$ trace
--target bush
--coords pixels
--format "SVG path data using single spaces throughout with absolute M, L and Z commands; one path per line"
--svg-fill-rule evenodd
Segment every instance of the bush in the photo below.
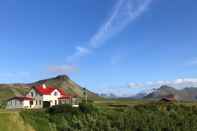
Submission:
M 6 102 L 4 101 L 0 101 L 0 109 L 5 109 L 6 107 Z
M 84 113 L 86 113 L 97 112 L 98 110 L 98 109 L 94 104 L 90 103 L 80 103 L 79 106 L 79 110 Z
M 153 103 L 135 106 L 135 107 L 126 108 L 119 110 L 107 108 L 99 108 L 91 103 L 80 103 L 79 108 L 73 108 L 69 105 L 63 105 L 55 106 L 47 110 L 47 112 L 42 112 L 28 111 L 23 113 L 25 119 L 31 123 L 35 129 L 45 131 L 49 127 L 54 127 L 59 131 L 90 131 L 88 130 L 95 131 L 100 131 L 98 130 L 107 131 L 166 131 L 173 131 L 177 130 L 182 131 L 197 130 L 197 106 L 188 106 L 172 104 L 158 103 Z
M 35 130 L 36 128 L 36 131 L 55 131 L 55 127 L 53 123 L 50 123 L 49 119 L 49 115 L 43 111 L 39 111 L 38 109 L 38 111 L 28 110 L 23 110 L 25 111 L 21 111 L 20 114 L 24 120 L 24 122 L 27 122 L 34 127 Z
M 63 104 L 61 105 L 57 105 L 52 107 L 47 110 L 47 112 L 51 114 L 60 113 L 68 113 L 73 112 L 74 109 L 73 109 L 72 105 L 68 104 Z

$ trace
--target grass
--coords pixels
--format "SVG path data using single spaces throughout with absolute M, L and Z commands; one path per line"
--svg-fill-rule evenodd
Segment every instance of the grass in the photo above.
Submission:
M 25 123 L 24 122 L 22 118 L 19 113 L 20 112 L 14 111 L 0 110 L 0 130 L 3 131 L 35 131 L 29 124 Z
M 51 123 L 50 122 L 48 118 L 48 113 L 47 115 L 44 111 L 40 110 L 36 110 L 28 111 L 29 110 L 20 112 L 20 114 L 22 117 L 26 124 L 30 124 L 36 131 L 56 131 L 56 125 L 55 125 Z
M 94 101 L 95 104 L 102 107 L 111 108 L 117 108 L 115 107 L 119 108 L 132 107 L 138 105 L 144 104 L 146 103 L 150 103 L 150 101 L 137 100 L 123 99 L 102 99 L 104 100 L 100 100 Z
M 111 108 L 116 107 L 122 106 L 123 107 L 133 107 L 139 105 L 153 103 L 157 103 L 157 101 L 142 100 L 138 100 L 124 99 L 105 99 L 101 100 L 98 100 L 93 102 L 99 106 Z M 178 102 L 173 103 L 177 105 L 192 106 L 197 106 L 197 101 L 180 101 Z
M 73 112 L 73 110 L 65 110 L 66 108 L 53 108 L 52 112 L 45 112 L 45 110 L 25 110 L 21 111 L 13 110 L 12 111 L 0 109 L 0 131 L 56 131 L 62 129 L 68 129 L 75 130 L 86 129 L 99 130 L 103 127 L 106 131 L 111 130 L 132 129 L 141 130 L 139 129 L 147 130 L 152 129 L 155 131 L 162 129 L 175 129 L 173 130 L 184 128 L 181 130 L 193 129 L 197 129 L 196 123 L 197 121 L 197 102 L 178 102 L 170 104 L 171 103 L 161 103 L 149 101 L 136 100 L 122 99 L 108 99 L 104 100 L 94 101 L 95 108 L 91 106 L 85 107 L 81 106 L 79 111 Z

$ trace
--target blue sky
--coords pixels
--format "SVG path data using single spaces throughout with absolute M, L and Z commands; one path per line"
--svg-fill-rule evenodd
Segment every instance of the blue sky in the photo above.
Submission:
M 111 0 L 57 0 L 22 0 L 18 1 L 14 0 L 0 0 L 0 7 L 0 81 L 2 83 L 19 82 L 31 82 L 37 80 L 62 74 L 67 74 L 75 81 L 91 90 L 98 92 L 109 92 L 125 94 L 130 94 L 141 91 L 148 87 L 147 84 L 158 85 L 156 84 L 174 83 L 178 80 L 184 83 L 196 83 L 197 73 L 197 42 L 196 38 L 197 30 L 197 7 L 196 9 L 197 1 L 193 0 Z

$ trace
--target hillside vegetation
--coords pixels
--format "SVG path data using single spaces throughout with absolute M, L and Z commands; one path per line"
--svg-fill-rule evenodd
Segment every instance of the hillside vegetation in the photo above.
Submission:
M 2 110 L 0 110 L 0 130 L 3 131 L 37 131 L 31 127 L 28 123 L 24 123 L 23 119 L 22 118 L 19 113 L 20 112 L 14 112 Z
M 62 88 L 67 92 L 74 95 L 79 95 L 77 96 L 83 97 L 83 91 L 84 93 L 83 87 L 82 87 L 73 81 L 67 76 L 65 75 L 61 75 L 54 78 L 51 78 L 43 80 L 41 80 L 31 84 L 32 85 L 43 84 L 50 85 L 55 87 Z M 96 94 L 88 90 L 86 90 L 87 92 L 88 97 L 93 100 L 97 100 L 102 98 L 100 97 Z
M 60 131 L 101 131 L 99 130 L 106 131 L 193 131 L 197 131 L 197 108 L 196 103 L 186 105 L 179 103 L 148 103 L 142 104 L 144 103 L 137 104 L 131 107 L 127 107 L 121 108 L 123 107 L 110 108 L 106 108 L 106 106 L 100 106 L 93 104 L 80 104 L 80 108 L 73 108 L 68 105 L 62 105 L 51 108 L 45 111 L 25 111 L 21 112 L 21 115 L 25 121 L 34 127 L 38 131 L 51 131 L 55 130 Z
M 8 85 L 0 85 L 0 108 L 1 108 L 5 107 L 7 99 L 8 99 L 14 96 L 20 96 L 26 94 L 29 90 L 29 88 L 26 88 L 22 86 L 18 85 L 10 85 L 6 84 Z

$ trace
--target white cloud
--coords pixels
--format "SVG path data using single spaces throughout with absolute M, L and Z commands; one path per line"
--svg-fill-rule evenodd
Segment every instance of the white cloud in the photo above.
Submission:
M 132 82 L 128 84 L 128 87 L 131 88 L 137 88 L 144 87 L 144 84 L 140 83 L 136 83 Z
M 76 66 L 72 65 L 64 65 L 62 66 L 52 66 L 48 67 L 48 71 L 54 73 L 67 74 L 72 73 L 78 71 L 78 68 Z
M 105 42 L 113 36 L 122 31 L 126 26 L 132 22 L 146 11 L 150 4 L 152 0 L 118 0 L 113 9 L 111 15 L 91 38 L 87 42 L 87 43 L 86 47 L 82 47 L 80 46 L 76 47 L 76 51 L 74 53 L 67 57 L 65 66 L 56 66 L 52 68 L 50 66 L 49 70 L 50 69 L 49 71 L 61 72 L 66 72 L 67 68 L 68 64 L 73 63 L 71 64 L 76 64 L 82 57 L 87 55 L 94 51 L 94 49 L 101 47 L 103 44 L 107 44 Z
M 197 87 L 197 78 L 177 78 L 179 79 L 171 80 L 162 80 L 154 81 L 150 81 L 143 83 L 134 83 L 132 82 L 127 85 L 130 87 L 134 87 L 149 88 L 147 89 L 154 88 L 158 88 L 163 85 L 168 85 L 176 88 L 179 89 L 187 87 Z
M 186 66 L 197 66 L 197 58 L 194 58 L 190 60 L 185 63 Z
M 78 46 L 74 48 L 76 48 L 76 49 L 75 53 L 72 55 L 67 57 L 66 62 L 69 63 L 74 63 L 80 59 L 82 57 L 90 53 L 91 52 L 90 49 L 84 47 Z
M 18 71 L 20 72 L 12 72 L 6 73 L 2 72 L 0 75 L 0 79 L 2 80 L 1 83 L 5 82 L 6 83 L 22 82 L 24 82 L 29 81 L 31 74 L 28 72 L 22 71 Z
M 90 54 L 90 51 L 94 51 L 92 50 L 101 46 L 105 43 L 105 41 L 119 32 L 120 32 L 130 23 L 143 13 L 148 7 L 152 0 L 118 0 L 118 1 L 115 6 L 110 17 L 109 17 L 99 29 L 90 39 L 87 43 L 88 43 L 87 47 L 79 47 L 75 48 L 77 49 L 72 55 L 68 57 L 67 62 L 72 63 L 73 63 L 77 60 L 83 56 Z
M 177 78 L 179 79 L 171 80 L 165 80 L 149 81 L 140 83 L 132 82 L 128 83 L 127 85 L 117 86 L 106 86 L 106 85 L 102 87 L 98 88 L 97 88 L 96 92 L 107 94 L 113 94 L 120 97 L 124 97 L 136 95 L 136 94 L 144 92 L 147 93 L 152 91 L 152 90 L 160 88 L 162 85 L 166 85 L 171 86 L 177 89 L 182 89 L 188 87 L 197 87 L 197 78 Z
M 103 45 L 105 41 L 116 34 L 120 32 L 129 24 L 133 21 L 139 16 L 144 13 L 149 6 L 152 0 L 119 0 L 116 4 L 113 11 L 112 10 L 112 14 L 100 28 L 93 36 L 90 40 L 89 43 L 91 48 L 97 48 Z

